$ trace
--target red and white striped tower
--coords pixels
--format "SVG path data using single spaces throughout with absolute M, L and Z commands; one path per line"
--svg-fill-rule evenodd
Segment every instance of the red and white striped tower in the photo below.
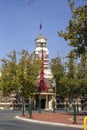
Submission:
M 40 73 L 40 77 L 38 81 L 38 86 L 37 84 L 38 91 L 46 91 L 47 92 L 49 88 L 48 87 L 46 84 L 44 76 L 44 61 L 43 48 L 42 50 L 42 64 Z

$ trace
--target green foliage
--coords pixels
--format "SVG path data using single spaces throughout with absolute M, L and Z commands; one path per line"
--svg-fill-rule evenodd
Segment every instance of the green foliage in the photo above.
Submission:
M 59 32 L 58 33 L 59 36 L 62 37 L 67 41 L 69 41 L 69 45 L 73 47 L 74 47 L 74 49 L 77 55 L 79 55 L 85 53 L 87 50 L 87 5 L 77 7 L 76 9 L 75 6 L 75 2 L 73 2 L 69 1 L 70 8 L 72 12 L 72 17 L 69 21 L 69 24 L 66 28 L 66 32 L 61 31 Z
M 51 63 L 51 67 L 56 83 L 57 90 L 57 94 L 59 94 L 65 97 L 68 97 L 71 102 L 73 99 L 78 97 L 82 95 L 82 96 L 86 96 L 87 94 L 87 55 L 86 53 L 81 55 L 82 56 L 78 59 L 77 59 L 74 51 L 71 51 L 67 56 L 67 61 L 65 65 L 62 65 L 61 62 L 60 58 L 56 58 L 52 59 Z
M 56 85 L 57 93 L 61 93 L 61 85 L 60 80 L 63 76 L 64 77 L 65 72 L 64 71 L 64 67 L 61 62 L 61 59 L 57 57 L 57 58 L 52 59 L 51 62 L 51 69 L 54 76 L 55 82 L 56 80 Z
M 22 51 L 20 54 L 20 58 L 21 57 L 19 62 L 18 71 L 18 75 L 20 87 L 21 92 L 22 96 L 31 96 L 35 91 L 35 82 L 37 78 L 40 67 L 40 61 L 35 59 L 35 57 L 33 60 L 31 56 L 27 51 L 23 50 Z
M 75 74 L 75 57 L 76 59 L 74 51 L 71 51 L 67 56 L 68 59 L 67 66 L 68 71 L 67 76 L 70 78 L 74 78 Z
M 77 74 L 78 79 L 80 79 L 86 76 L 87 74 L 87 53 L 83 54 L 82 53 L 80 60 L 80 61 L 77 65 L 77 71 L 78 69 Z
M 87 5 L 79 6 L 76 7 L 76 2 L 79 2 L 75 0 L 68 0 L 71 11 L 72 16 L 67 27 L 66 28 L 66 32 L 61 31 L 59 32 L 58 33 L 59 36 L 64 38 L 66 42 L 67 41 L 68 41 L 70 46 L 74 47 L 74 51 L 73 49 L 67 56 L 68 59 L 66 63 L 66 75 L 59 80 L 61 87 L 61 93 L 64 93 L 62 94 L 73 98 L 78 96 L 81 95 L 87 95 Z
M 80 60 L 80 61 L 77 65 L 77 77 L 79 81 L 79 90 L 82 96 L 83 94 L 83 96 L 87 95 L 87 53 L 83 54 L 82 53 Z
M 10 94 L 12 92 L 10 91 L 16 90 L 17 84 L 16 80 L 17 82 L 17 72 L 16 57 L 16 51 L 14 51 L 8 55 L 8 60 L 6 59 L 1 59 L 2 63 L 2 70 L 1 74 L 2 72 L 1 79 L 1 88 L 3 92 L 3 96 L 4 94 L 5 96 Z
M 16 93 L 20 93 L 22 97 L 29 96 L 31 96 L 35 91 L 35 82 L 37 78 L 39 70 L 40 70 L 40 66 L 41 62 L 30 54 L 26 50 L 22 50 L 22 51 L 18 53 L 18 57 L 17 56 L 17 55 L 16 51 L 14 51 L 7 55 L 9 57 L 6 59 L 1 59 L 2 65 L 2 72 L 0 85 L 3 92 L 4 96 L 11 94 L 11 92 L 15 91 Z M 18 58 L 19 57 L 19 60 Z

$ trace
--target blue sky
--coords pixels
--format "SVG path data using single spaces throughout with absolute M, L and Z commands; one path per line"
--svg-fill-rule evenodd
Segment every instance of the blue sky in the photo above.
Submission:
M 64 40 L 57 35 L 57 32 L 61 30 L 65 30 L 66 26 L 68 25 L 68 21 L 71 17 L 71 14 L 69 6 L 67 0 L 32 0 L 33 1 L 32 3 L 31 0 L 0 0 L 0 58 L 5 58 L 8 53 L 13 51 L 14 50 L 20 51 L 23 49 L 27 50 L 31 53 L 34 51 L 35 47 L 35 39 L 39 34 L 43 33 L 46 37 L 48 41 L 48 44 L 47 44 L 49 51 L 50 56 L 49 54 L 50 59 L 54 57 L 59 56 L 64 57 L 70 50 L 71 49 Z M 42 20 L 42 29 L 40 32 L 39 25 L 40 27 L 41 18 Z M 81 4 L 85 4 L 85 0 L 79 3 Z M 28 6 L 27 3 L 31 3 Z

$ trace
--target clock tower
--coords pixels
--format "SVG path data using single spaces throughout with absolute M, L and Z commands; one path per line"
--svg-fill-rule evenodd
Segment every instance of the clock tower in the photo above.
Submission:
M 50 68 L 49 67 L 49 52 L 47 46 L 47 41 L 46 37 L 42 34 L 40 34 L 35 40 L 36 47 L 34 53 L 35 51 L 35 56 L 40 58 L 42 61 L 42 68 L 40 72 L 40 75 L 38 76 L 37 83 L 37 87 L 40 92 L 41 93 L 36 93 L 36 104 L 38 104 L 38 99 L 39 95 L 37 94 L 40 94 L 41 102 L 41 108 L 50 109 L 52 109 L 52 101 L 54 100 L 55 94 L 55 89 L 53 83 L 52 84 L 54 77 L 53 79 L 53 75 Z M 42 86 L 41 82 L 42 80 L 45 85 Z M 43 89 L 46 88 L 48 89 Z M 46 90 L 48 91 L 45 91 Z
M 43 51 L 43 57 L 44 63 L 43 61 L 44 65 L 43 64 L 44 67 L 44 78 L 47 79 L 52 79 L 53 77 L 53 76 L 50 69 L 49 68 L 49 52 L 47 46 L 47 41 L 46 37 L 42 34 L 40 34 L 35 40 L 36 46 L 35 51 L 35 55 L 38 57 L 42 58 L 42 49 Z

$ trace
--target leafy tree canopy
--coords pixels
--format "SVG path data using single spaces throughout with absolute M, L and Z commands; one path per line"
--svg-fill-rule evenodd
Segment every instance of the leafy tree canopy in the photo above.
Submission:
M 75 1 L 71 2 L 73 1 L 69 0 L 69 3 L 72 15 L 71 19 L 69 20 L 69 24 L 66 28 L 66 32 L 61 31 L 59 32 L 58 33 L 59 36 L 62 37 L 67 41 L 69 41 L 69 45 L 73 47 L 74 47 L 74 51 L 77 52 L 75 53 L 79 55 L 85 53 L 87 50 L 87 5 L 86 5 L 75 7 Z
M 7 59 L 5 58 L 1 59 L 2 64 L 1 69 L 0 86 L 0 87 L 3 92 L 4 96 L 7 95 L 11 94 L 11 92 L 15 91 L 16 93 L 20 93 L 23 97 L 27 96 L 31 96 L 35 91 L 35 82 L 39 73 L 41 63 L 40 60 L 35 58 L 35 56 L 32 56 L 28 51 L 24 50 L 22 50 L 22 51 L 18 53 L 15 51 L 12 52 L 7 55 Z

